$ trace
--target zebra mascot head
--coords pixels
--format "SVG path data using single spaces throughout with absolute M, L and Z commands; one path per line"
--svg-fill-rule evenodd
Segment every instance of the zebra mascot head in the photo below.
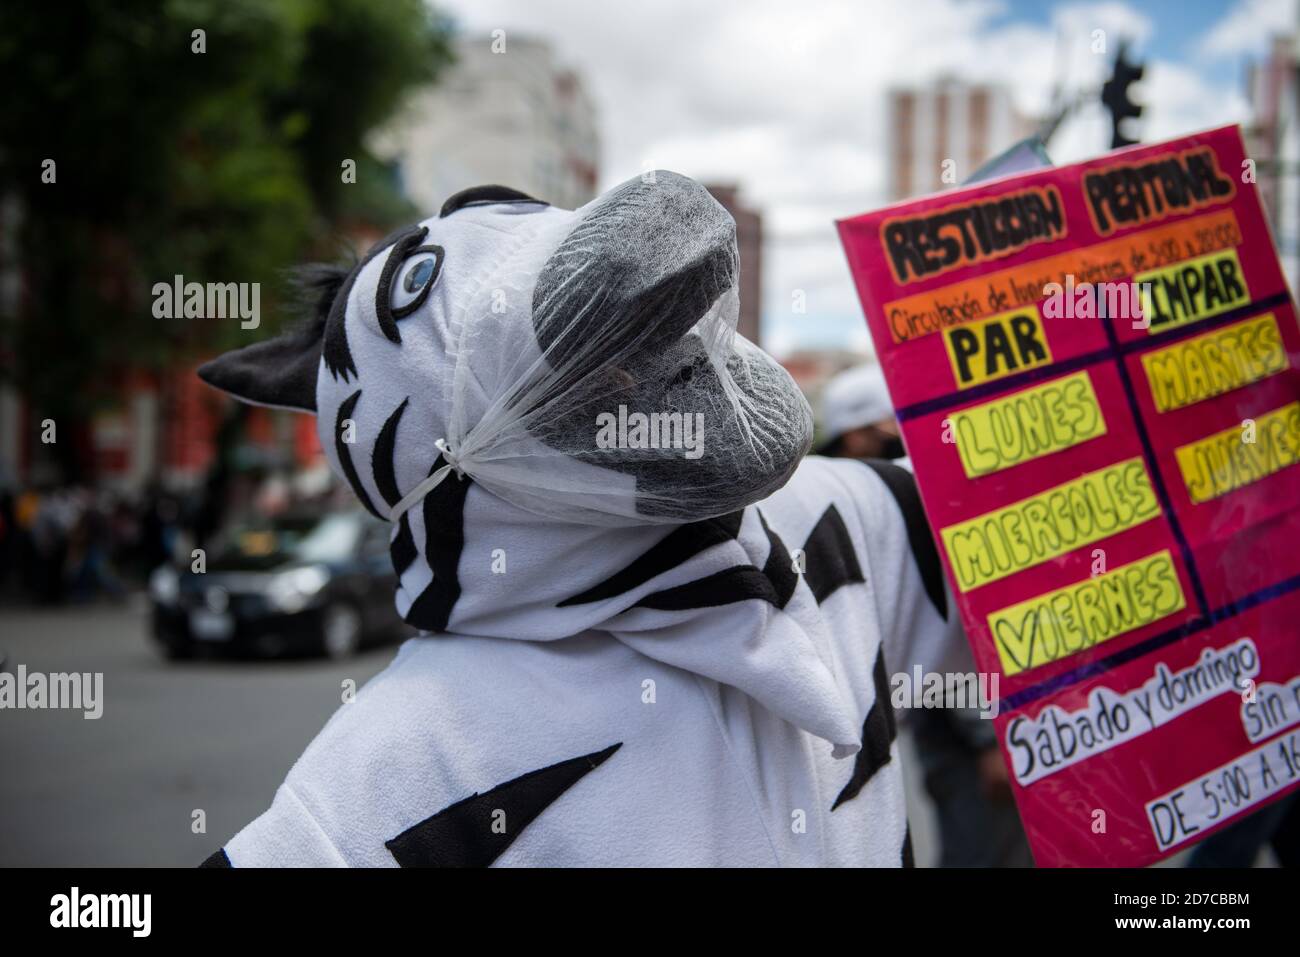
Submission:
M 506 187 L 480 186 L 451 196 L 438 214 L 379 241 L 351 271 L 321 268 L 314 276 L 321 300 L 311 320 L 276 338 L 230 352 L 201 367 L 203 380 L 247 402 L 314 412 L 330 462 L 372 513 L 400 524 L 415 505 L 463 496 L 470 483 L 544 519 L 592 526 L 690 522 L 731 512 L 770 494 L 787 480 L 811 442 L 811 411 L 784 369 L 736 333 L 738 261 L 734 221 L 703 187 L 681 175 L 660 171 L 625 182 L 576 211 L 560 210 Z

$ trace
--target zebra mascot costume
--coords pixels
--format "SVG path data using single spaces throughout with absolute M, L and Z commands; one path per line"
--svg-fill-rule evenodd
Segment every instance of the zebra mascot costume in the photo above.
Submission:
M 508 188 L 481 186 L 452 196 L 437 215 L 382 240 L 351 271 L 318 271 L 319 309 L 306 325 L 215 359 L 199 371 L 206 382 L 250 403 L 315 412 L 329 462 L 370 512 L 391 523 L 398 610 L 420 633 L 330 721 L 289 772 L 269 808 L 205 862 L 215 866 L 641 865 L 897 865 L 911 862 L 888 676 L 948 640 L 943 587 L 932 553 L 915 500 L 886 468 L 805 456 L 812 438 L 811 410 L 783 368 L 736 333 L 738 259 L 733 218 L 689 178 L 660 170 L 622 184 L 576 211 L 559 210 Z

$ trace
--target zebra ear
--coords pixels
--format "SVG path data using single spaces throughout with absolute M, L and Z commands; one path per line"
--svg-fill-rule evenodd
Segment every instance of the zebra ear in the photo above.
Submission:
M 317 376 L 331 307 L 349 271 L 343 267 L 314 266 L 305 268 L 296 277 L 296 286 L 305 299 L 310 297 L 308 316 L 300 324 L 273 338 L 226 353 L 202 365 L 197 371 L 202 380 L 242 401 L 253 404 L 315 413 Z
M 247 403 L 315 413 L 316 409 L 316 382 L 322 347 L 322 339 L 301 328 L 268 340 L 228 352 L 200 366 L 197 373 L 207 383 Z

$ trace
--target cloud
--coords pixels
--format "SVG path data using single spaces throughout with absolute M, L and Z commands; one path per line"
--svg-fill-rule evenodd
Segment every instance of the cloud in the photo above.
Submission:
M 864 344 L 864 321 L 832 221 L 882 205 L 886 199 L 886 93 L 890 87 L 927 84 L 943 77 L 1004 84 L 1020 110 L 1036 116 L 1046 111 L 1058 86 L 1068 92 L 1099 88 L 1121 36 L 1145 44 L 1154 34 L 1153 20 L 1124 2 L 1075 3 L 1057 7 L 1048 26 L 1008 19 L 1006 7 L 991 0 L 916 0 L 887 4 L 808 0 L 735 0 L 702 4 L 694 0 L 598 4 L 573 0 L 437 0 L 474 33 L 498 28 L 541 36 L 552 43 L 561 59 L 579 69 L 599 109 L 604 153 L 601 170 L 603 188 L 655 167 L 671 168 L 699 179 L 735 183 L 765 217 L 764 329 L 770 346 L 792 348 L 801 344 Z M 1190 68 L 1153 62 L 1145 85 L 1147 137 L 1185 132 L 1237 116 L 1240 100 L 1206 88 Z M 1074 116 L 1051 146 L 1064 161 L 1098 154 L 1108 146 L 1109 122 L 1097 105 Z M 808 313 L 795 315 L 789 306 L 795 289 L 806 292 Z M 1094 48 L 1097 30 L 1104 31 L 1105 51 Z
M 1275 35 L 1293 33 L 1296 27 L 1299 4 L 1294 0 L 1239 0 L 1206 34 L 1199 46 L 1199 52 L 1204 56 L 1220 58 L 1246 54 L 1259 55 L 1265 52 L 1269 40 Z
M 1158 141 L 1228 123 L 1245 122 L 1249 116 L 1249 105 L 1241 91 L 1233 89 L 1224 89 L 1207 81 L 1190 67 L 1165 61 L 1156 61 L 1150 66 L 1144 78 L 1142 96 L 1151 106 L 1144 111 L 1143 139 Z

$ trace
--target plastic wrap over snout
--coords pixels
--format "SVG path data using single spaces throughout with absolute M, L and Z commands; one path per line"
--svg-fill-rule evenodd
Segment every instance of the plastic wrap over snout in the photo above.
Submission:
M 473 296 L 452 328 L 448 443 L 465 475 L 501 498 L 544 517 L 585 524 L 616 525 L 694 521 L 725 514 L 765 497 L 786 482 L 812 441 L 812 417 L 806 401 L 783 368 L 736 333 L 738 263 L 734 220 L 701 186 L 678 174 L 659 172 L 627 182 L 571 214 L 556 215 L 534 239 L 501 249 L 501 263 L 481 285 L 508 307 L 492 309 L 485 293 Z M 521 314 L 510 308 L 524 291 Z
M 676 342 L 701 320 L 711 305 L 736 284 L 738 269 L 735 224 L 730 214 L 698 183 L 674 173 L 659 171 L 616 187 L 579 211 L 579 221 L 539 273 L 533 297 L 533 320 L 539 343 L 555 366 L 566 366 L 574 373 L 586 371 L 575 364 L 579 358 L 601 365 Z

